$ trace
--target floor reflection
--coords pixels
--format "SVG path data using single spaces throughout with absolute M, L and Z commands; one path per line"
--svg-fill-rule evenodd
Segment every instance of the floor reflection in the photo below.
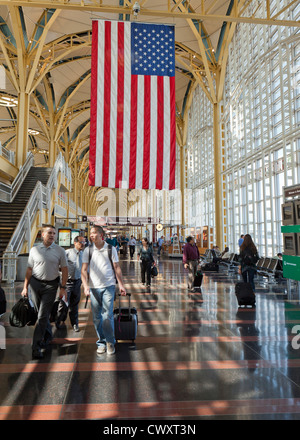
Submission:
M 54 331 L 54 339 L 43 361 L 31 361 L 31 346 L 32 328 L 15 329 L 9 326 L 8 315 L 11 308 L 21 295 L 22 283 L 4 287 L 7 297 L 7 313 L 0 317 L 1 326 L 5 331 L 5 349 L 0 349 L 0 419 L 29 419 L 42 418 L 65 419 L 117 418 L 174 419 L 196 418 L 221 419 L 300 419 L 300 348 L 295 342 L 295 326 L 300 325 L 300 303 L 298 295 L 287 295 L 285 279 L 276 285 L 260 284 L 257 279 L 256 309 L 239 309 L 235 295 L 235 283 L 240 281 L 240 276 L 222 269 L 217 273 L 205 273 L 200 292 L 190 292 L 187 288 L 187 274 L 180 259 L 169 260 L 162 256 L 158 262 L 158 276 L 153 278 L 150 289 L 141 285 L 140 267 L 135 255 L 133 259 L 121 257 L 120 261 L 127 290 L 132 294 L 131 305 L 138 310 L 138 336 L 134 345 L 127 341 L 118 343 L 115 356 L 96 355 L 96 338 L 90 308 L 85 309 L 83 296 L 80 305 L 80 333 L 74 333 L 68 320 L 64 329 Z

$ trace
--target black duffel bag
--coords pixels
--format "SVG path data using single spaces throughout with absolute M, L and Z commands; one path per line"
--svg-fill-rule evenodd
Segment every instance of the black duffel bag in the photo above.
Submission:
M 16 327 L 23 327 L 27 325 L 35 325 L 37 318 L 37 313 L 33 305 L 32 305 L 27 297 L 22 297 L 12 308 L 9 317 L 9 321 L 11 326 Z
M 158 270 L 156 266 L 154 265 L 152 265 L 151 270 L 151 277 L 156 277 L 158 274 Z
M 51 311 L 50 318 L 50 322 L 63 322 L 67 319 L 68 313 L 68 306 L 64 300 L 59 298 L 57 298 L 54 303 Z

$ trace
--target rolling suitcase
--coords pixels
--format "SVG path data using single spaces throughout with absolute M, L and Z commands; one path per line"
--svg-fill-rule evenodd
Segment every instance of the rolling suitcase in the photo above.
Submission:
M 197 291 L 201 291 L 201 287 L 203 276 L 202 272 L 199 270 L 197 270 L 196 275 L 194 281 L 194 290 Z
M 254 293 L 250 283 L 240 282 L 235 285 L 235 292 L 239 306 L 255 306 L 256 300 L 255 293 Z
M 116 341 L 121 340 L 131 340 L 133 343 L 136 338 L 137 334 L 138 317 L 136 307 L 131 307 L 130 303 L 131 297 L 131 293 L 126 293 L 129 298 L 129 305 L 126 307 L 121 307 L 121 302 L 120 298 L 121 296 L 119 293 L 119 307 L 114 309 L 114 321 L 115 337 Z

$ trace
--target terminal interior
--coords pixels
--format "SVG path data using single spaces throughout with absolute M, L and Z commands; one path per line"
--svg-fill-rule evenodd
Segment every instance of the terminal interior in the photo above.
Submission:
M 0 315 L 0 420 L 102 420 L 134 421 L 141 420 L 298 420 L 300 412 L 300 166 L 299 3 L 288 0 L 280 3 L 270 0 L 264 8 L 258 1 L 238 2 L 205 0 L 175 1 L 159 0 L 90 2 L 86 0 L 62 2 L 50 8 L 47 1 L 4 2 L 0 2 L 0 242 L 1 286 L 6 296 L 6 311 Z M 89 186 L 90 145 L 92 20 L 146 22 L 175 25 L 176 139 L 175 190 Z M 79 332 L 75 332 L 68 318 L 61 328 L 52 327 L 54 338 L 41 359 L 32 359 L 31 345 L 34 326 L 12 327 L 9 318 L 11 309 L 21 296 L 30 249 L 41 243 L 41 227 L 47 223 L 55 226 L 57 244 L 67 249 L 73 246 L 74 236 L 88 237 L 93 224 L 102 224 L 108 238 L 123 236 L 119 259 L 126 289 L 138 314 L 138 332 L 135 341 L 118 341 L 114 355 L 97 354 L 96 337 L 91 308 L 82 291 L 79 307 Z M 234 286 L 243 279 L 238 271 L 239 239 L 244 234 L 251 234 L 260 258 L 256 265 L 255 288 L 256 303 L 254 307 L 239 307 Z M 126 241 L 132 234 L 139 242 L 144 236 L 152 243 L 158 274 L 147 287 L 141 283 L 141 268 L 137 257 L 138 245 L 131 259 Z M 188 289 L 188 273 L 182 263 L 183 251 L 188 236 L 193 236 L 199 251 L 203 276 L 201 288 L 195 292 Z M 227 257 L 219 260 L 213 271 L 205 269 L 215 256 L 227 248 Z M 165 240 L 159 256 L 157 243 L 161 236 Z

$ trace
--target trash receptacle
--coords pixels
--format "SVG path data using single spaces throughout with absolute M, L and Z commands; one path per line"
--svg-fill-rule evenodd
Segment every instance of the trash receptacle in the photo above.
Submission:
M 18 255 L 17 266 L 17 272 L 16 276 L 17 276 L 16 280 L 19 281 L 24 281 L 27 268 L 29 253 L 26 253 Z

